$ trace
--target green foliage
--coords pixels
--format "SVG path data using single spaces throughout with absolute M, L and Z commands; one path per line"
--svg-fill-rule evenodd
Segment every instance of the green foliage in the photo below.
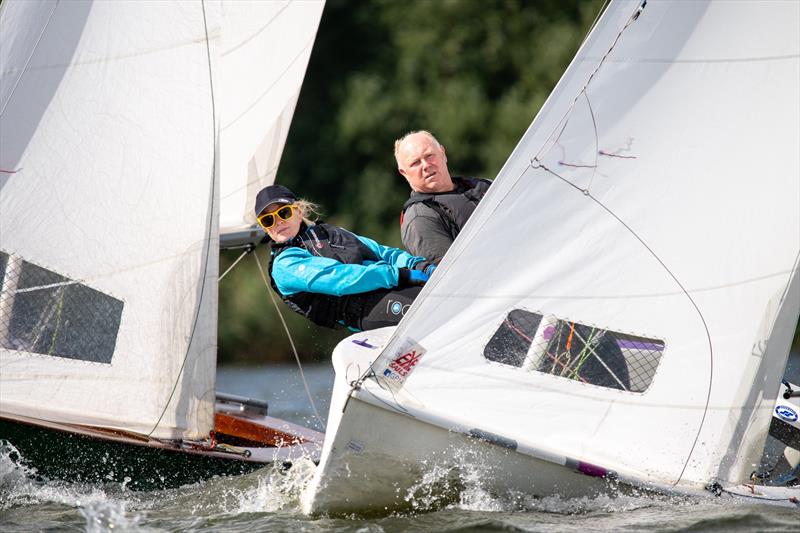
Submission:
M 494 178 L 564 71 L 601 8 L 602 0 L 328 0 L 326 5 L 277 179 L 323 207 L 327 220 L 389 245 L 400 245 L 398 213 L 410 189 L 397 171 L 393 155 L 393 141 L 412 129 L 432 130 L 446 148 L 452 174 Z M 290 348 L 253 260 L 249 257 L 220 284 L 220 359 L 261 361 L 293 358 Z M 318 329 L 280 304 L 303 357 L 327 358 L 335 341 L 346 333 Z M 235 254 L 224 255 L 221 271 L 235 258 Z
M 494 177 L 569 63 L 600 8 L 601 1 L 445 0 L 328 0 L 277 179 L 324 205 L 327 211 L 352 230 L 392 245 L 399 244 L 398 213 L 409 187 L 398 173 L 393 155 L 393 141 L 410 130 L 427 129 L 435 133 L 447 150 L 452 174 Z

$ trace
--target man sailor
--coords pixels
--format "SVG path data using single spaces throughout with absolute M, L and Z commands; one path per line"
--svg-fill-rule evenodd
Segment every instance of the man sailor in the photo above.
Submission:
M 404 247 L 413 255 L 427 258 L 430 262 L 438 264 L 490 186 L 491 181 L 477 178 L 450 177 L 445 149 L 429 131 L 412 131 L 395 142 L 395 156 L 399 172 L 408 182 L 412 190 L 409 199 L 405 202 L 401 216 L 401 236 Z

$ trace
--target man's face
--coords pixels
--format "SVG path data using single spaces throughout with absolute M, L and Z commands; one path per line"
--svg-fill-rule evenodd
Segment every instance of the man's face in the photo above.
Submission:
M 447 160 L 444 147 L 440 146 L 428 136 L 423 134 L 415 134 L 407 137 L 400 146 L 397 155 L 398 170 L 407 180 L 413 190 L 422 193 L 438 193 L 452 191 L 453 183 L 447 167 Z

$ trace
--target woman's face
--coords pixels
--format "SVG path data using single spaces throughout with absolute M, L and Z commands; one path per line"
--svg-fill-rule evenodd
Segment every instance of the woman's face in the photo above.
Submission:
M 277 244 L 283 243 L 295 237 L 299 231 L 302 219 L 299 209 L 295 207 L 291 209 L 292 213 L 290 218 L 286 221 L 277 215 L 276 211 L 288 204 L 281 204 L 275 203 L 267 206 L 262 213 L 273 213 L 274 225 L 266 229 L 267 235 Z

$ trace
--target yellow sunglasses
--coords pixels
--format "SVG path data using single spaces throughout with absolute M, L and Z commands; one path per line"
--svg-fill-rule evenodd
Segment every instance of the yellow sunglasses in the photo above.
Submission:
M 278 218 L 285 221 L 291 219 L 294 215 L 294 210 L 298 207 L 294 204 L 289 204 L 281 207 L 276 210 L 260 215 L 257 219 L 259 225 L 265 230 L 266 230 L 274 226 Z

